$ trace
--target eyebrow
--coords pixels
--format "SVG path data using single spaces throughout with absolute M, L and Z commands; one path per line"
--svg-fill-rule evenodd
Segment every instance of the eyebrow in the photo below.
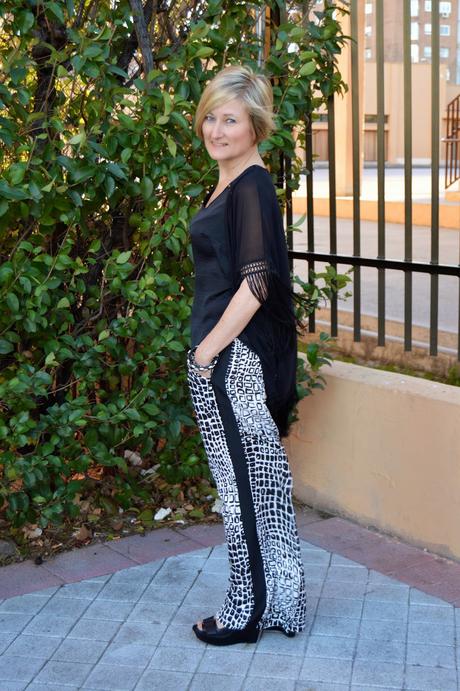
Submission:
M 237 115 L 233 113 L 225 113 L 222 115 L 227 116 L 237 117 Z M 210 115 L 213 115 L 213 112 L 211 111 L 206 114 Z

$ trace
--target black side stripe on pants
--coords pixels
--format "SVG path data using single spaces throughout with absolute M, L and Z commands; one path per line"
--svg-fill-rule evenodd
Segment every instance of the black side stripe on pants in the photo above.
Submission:
M 246 458 L 233 408 L 227 394 L 225 380 L 230 358 L 232 343 L 230 343 L 221 353 L 211 378 L 218 407 L 223 425 L 237 484 L 242 523 L 247 545 L 253 587 L 254 605 L 248 625 L 257 625 L 266 608 L 266 584 L 261 551 L 256 526 L 256 516 L 252 494 Z

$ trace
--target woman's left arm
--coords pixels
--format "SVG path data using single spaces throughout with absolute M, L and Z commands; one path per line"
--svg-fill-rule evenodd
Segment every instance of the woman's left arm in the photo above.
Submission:
M 218 322 L 200 343 L 195 352 L 195 359 L 198 364 L 203 365 L 208 364 L 214 356 L 218 354 L 236 337 L 242 332 L 261 305 L 249 287 L 247 279 L 244 278 L 235 294 L 233 296 Z

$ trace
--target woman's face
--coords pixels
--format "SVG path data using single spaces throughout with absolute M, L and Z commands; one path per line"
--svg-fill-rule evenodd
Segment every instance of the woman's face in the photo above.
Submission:
M 254 146 L 256 138 L 248 111 L 243 101 L 236 98 L 216 107 L 205 116 L 202 127 L 202 131 L 205 145 L 210 156 L 217 161 L 229 161 L 240 157 L 248 152 L 250 148 Z

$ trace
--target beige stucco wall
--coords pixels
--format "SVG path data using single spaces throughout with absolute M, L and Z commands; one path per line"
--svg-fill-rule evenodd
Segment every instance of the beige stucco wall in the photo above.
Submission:
M 294 478 L 294 495 L 312 506 L 351 518 L 365 525 L 369 525 L 442 555 L 460 559 L 460 388 L 336 361 L 326 375 L 328 383 L 326 389 L 304 399 L 299 404 L 299 418 L 285 442 Z

